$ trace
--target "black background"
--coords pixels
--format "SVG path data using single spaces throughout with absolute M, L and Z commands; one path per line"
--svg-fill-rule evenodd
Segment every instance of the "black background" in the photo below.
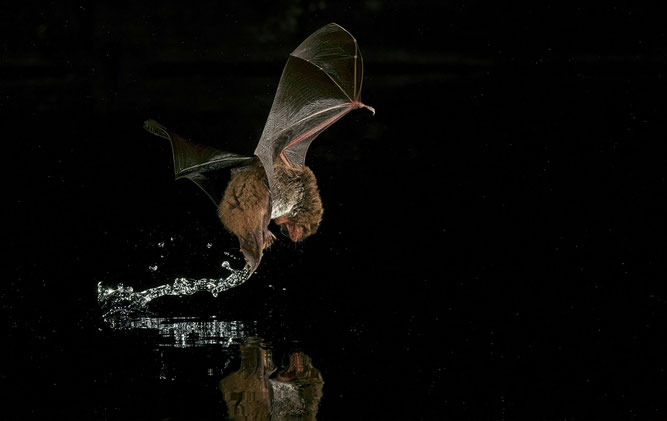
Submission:
M 326 214 L 318 234 L 297 246 L 282 240 L 265 255 L 258 272 L 245 284 L 215 299 L 205 294 L 164 304 L 171 313 L 257 321 L 259 333 L 279 348 L 296 339 L 310 355 L 326 381 L 320 419 L 664 419 L 667 354 L 664 226 L 666 113 L 664 13 L 619 2 L 593 6 L 552 4 L 506 6 L 482 1 L 426 2 L 368 0 L 360 2 L 298 1 L 250 2 L 86 2 L 18 3 L 0 8 L 0 113 L 3 131 L 9 263 L 2 289 L 5 358 L 0 378 L 8 389 L 6 417 L 20 419 L 221 419 L 225 410 L 214 384 L 157 382 L 151 353 L 131 339 L 110 335 L 96 309 L 96 284 L 124 282 L 142 290 L 179 277 L 217 276 L 226 252 L 237 253 L 237 240 L 225 233 L 205 195 L 188 182 L 174 182 L 168 143 L 141 130 L 144 119 L 153 118 L 187 137 L 250 155 L 261 132 L 287 55 L 308 35 L 326 23 L 337 22 L 357 37 L 365 59 L 364 101 L 378 112 L 355 111 L 326 131 L 310 148 L 308 163 L 318 177 Z M 168 242 L 167 256 L 158 258 L 157 242 Z M 147 269 L 160 260 L 160 271 Z

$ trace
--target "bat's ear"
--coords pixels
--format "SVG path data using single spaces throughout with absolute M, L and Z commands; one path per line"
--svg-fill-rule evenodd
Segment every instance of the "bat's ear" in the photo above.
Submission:
M 171 140 L 168 129 L 162 125 L 156 122 L 155 120 L 150 119 L 144 122 L 143 128 L 153 134 L 166 139 Z

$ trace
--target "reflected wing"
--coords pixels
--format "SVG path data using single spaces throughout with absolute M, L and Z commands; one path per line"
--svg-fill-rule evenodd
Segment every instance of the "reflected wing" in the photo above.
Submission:
M 364 107 L 374 110 L 360 102 L 363 73 L 363 60 L 356 41 L 348 31 L 333 23 L 323 27 L 311 35 L 292 52 L 285 67 L 263 132 L 255 152 L 261 161 L 267 173 L 269 184 L 273 187 L 273 165 L 279 156 L 288 163 L 294 165 L 304 165 L 306 153 L 311 142 L 324 130 L 353 109 Z
M 153 120 L 147 120 L 144 124 L 144 129 L 158 136 L 170 140 L 173 155 L 175 179 L 186 178 L 194 182 L 209 196 L 216 206 L 220 203 L 224 192 L 225 182 L 219 170 L 232 167 L 250 164 L 255 158 L 240 155 L 224 151 L 208 146 L 194 143 L 169 130 L 165 127 Z

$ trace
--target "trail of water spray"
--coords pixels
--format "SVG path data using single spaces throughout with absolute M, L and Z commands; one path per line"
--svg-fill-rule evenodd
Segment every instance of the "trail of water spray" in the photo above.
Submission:
M 131 287 L 119 284 L 115 287 L 107 287 L 98 282 L 98 302 L 103 311 L 103 318 L 120 315 L 145 312 L 149 303 L 157 298 L 167 295 L 178 296 L 191 295 L 200 291 L 208 291 L 215 297 L 222 292 L 243 284 L 249 278 L 250 270 L 237 270 L 232 268 L 226 260 L 221 266 L 232 273 L 226 277 L 217 279 L 213 278 L 192 279 L 184 278 L 176 278 L 173 283 L 159 286 L 141 291 L 136 291 Z

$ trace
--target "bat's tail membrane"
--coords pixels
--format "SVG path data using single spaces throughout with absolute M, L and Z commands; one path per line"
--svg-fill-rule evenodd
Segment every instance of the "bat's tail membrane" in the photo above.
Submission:
M 144 129 L 153 134 L 166 139 L 171 140 L 170 135 L 169 137 L 168 131 L 165 127 L 154 120 L 150 119 L 145 121 L 143 127 Z

